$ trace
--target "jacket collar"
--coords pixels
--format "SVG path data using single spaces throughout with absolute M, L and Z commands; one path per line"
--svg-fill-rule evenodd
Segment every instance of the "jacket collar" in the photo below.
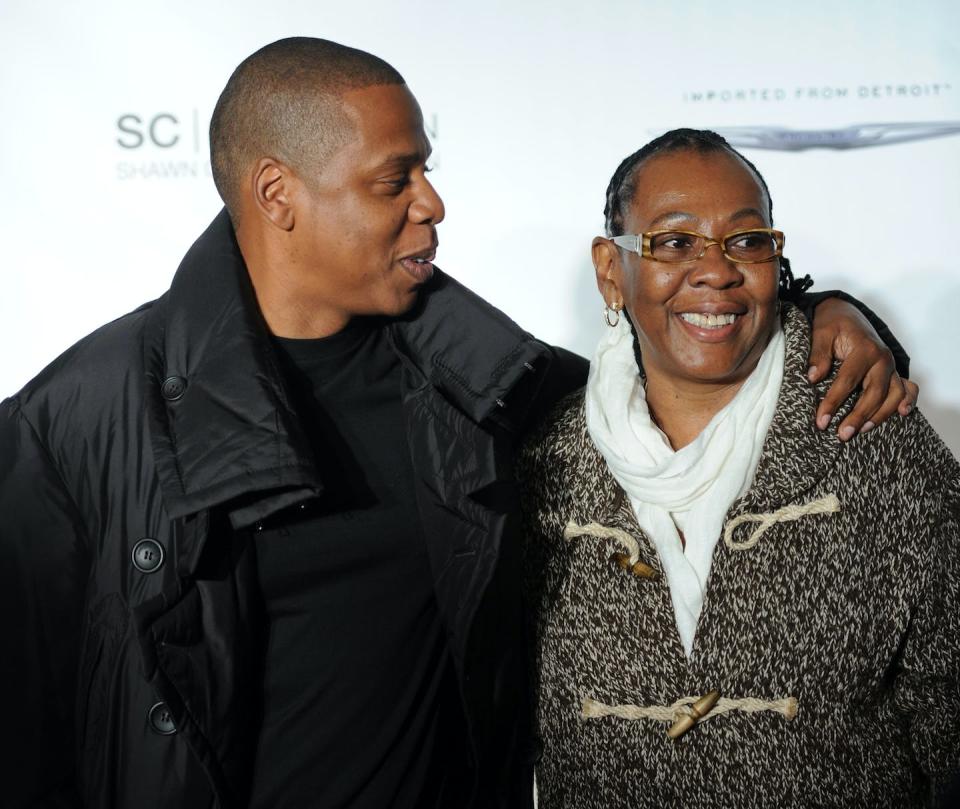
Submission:
M 149 416 L 153 448 L 167 510 L 174 517 L 182 517 L 231 500 L 235 507 L 231 515 L 236 528 L 320 491 L 322 487 L 272 353 L 247 272 L 226 211 L 221 212 L 185 255 L 168 292 L 153 309 L 145 340 Z M 184 387 L 180 398 L 169 399 L 170 379 L 179 379 Z M 265 503 L 246 502 L 252 492 L 270 493 Z
M 185 255 L 168 292 L 153 306 L 144 341 L 149 426 L 155 459 L 167 511 L 176 519 L 229 502 L 233 527 L 241 527 L 322 491 L 322 485 L 275 358 L 228 215 L 223 210 Z M 445 398 L 477 423 L 489 419 L 520 423 L 528 402 L 511 400 L 508 408 L 502 407 L 532 368 L 542 368 L 549 360 L 549 349 L 526 334 L 507 317 L 440 271 L 423 291 L 415 310 L 391 326 L 395 346 L 427 383 L 439 389 Z M 171 400 L 178 386 L 165 381 L 175 378 L 182 380 L 182 395 Z
M 548 347 L 525 332 L 504 314 L 443 272 L 437 271 L 412 312 L 394 322 L 393 329 L 398 348 L 416 367 L 420 374 L 448 400 L 477 424 L 492 420 L 508 430 L 517 431 L 524 424 L 528 410 L 551 361 L 552 353 Z
M 751 487 L 739 503 L 736 511 L 769 511 L 786 504 L 806 499 L 833 466 L 843 446 L 836 433 L 836 425 L 852 408 L 854 401 L 850 399 L 841 407 L 832 425 L 822 432 L 815 427 L 815 416 L 818 403 L 834 379 L 834 373 L 818 385 L 811 385 L 807 378 L 811 335 L 808 320 L 795 306 L 785 303 L 782 315 L 786 342 L 784 374 L 776 409 L 764 443 L 762 455 Z

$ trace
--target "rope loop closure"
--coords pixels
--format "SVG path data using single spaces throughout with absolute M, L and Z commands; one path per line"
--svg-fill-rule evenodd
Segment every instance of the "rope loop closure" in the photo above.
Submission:
M 639 560 L 640 552 L 639 541 L 629 533 L 621 529 L 608 527 L 595 522 L 580 525 L 573 521 L 568 521 L 563 532 L 563 538 L 569 541 L 585 536 L 612 541 L 623 550 L 613 553 L 610 557 L 610 561 L 621 569 L 628 571 L 637 577 L 653 580 L 659 579 L 660 573 L 651 566 Z
M 715 689 L 701 696 L 682 697 L 670 705 L 652 705 L 640 706 L 631 704 L 607 705 L 589 697 L 583 698 L 581 716 L 585 719 L 612 717 L 632 721 L 647 719 L 670 723 L 667 733 L 671 739 L 677 739 L 697 724 L 735 710 L 750 713 L 769 711 L 780 714 L 788 721 L 792 721 L 798 713 L 798 700 L 792 696 L 770 700 L 749 697 L 741 698 L 722 697 Z
M 762 535 L 771 527 L 777 523 L 795 521 L 804 516 L 840 512 L 840 504 L 836 495 L 832 493 L 823 497 L 805 504 L 793 504 L 785 506 L 772 513 L 760 514 L 742 514 L 729 521 L 725 526 L 723 536 L 726 547 L 733 551 L 747 550 L 757 545 Z M 755 522 L 760 523 L 745 540 L 734 540 L 733 533 L 736 528 L 747 522 Z

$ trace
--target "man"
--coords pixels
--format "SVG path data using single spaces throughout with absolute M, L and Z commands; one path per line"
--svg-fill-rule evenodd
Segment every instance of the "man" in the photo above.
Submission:
M 371 55 L 325 41 L 297 38 L 274 43 L 245 60 L 229 80 L 210 124 L 212 169 L 226 208 L 188 252 L 166 295 L 84 338 L 0 408 L 0 536 L 9 750 L 4 766 L 5 805 L 102 807 L 521 806 L 530 804 L 534 746 L 528 738 L 512 453 L 523 431 L 563 393 L 584 383 L 584 361 L 539 342 L 432 266 L 444 205 L 426 177 L 429 148 L 417 103 L 395 69 Z M 815 362 L 825 372 L 831 345 L 853 341 L 844 382 L 828 412 L 868 372 L 867 405 L 850 414 L 856 426 L 894 411 L 904 392 L 885 353 L 846 304 L 832 303 Z

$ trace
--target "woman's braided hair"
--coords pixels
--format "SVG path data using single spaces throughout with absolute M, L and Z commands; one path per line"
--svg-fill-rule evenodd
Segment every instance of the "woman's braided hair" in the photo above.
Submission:
M 654 155 L 682 151 L 695 151 L 702 154 L 725 151 L 737 157 L 753 172 L 767 197 L 769 207 L 768 212 L 772 223 L 772 198 L 765 180 L 752 162 L 731 146 L 725 138 L 713 131 L 684 128 L 679 128 L 667 132 L 651 141 L 623 160 L 614 173 L 607 188 L 604 211 L 606 235 L 610 237 L 623 234 L 624 211 L 631 202 L 636 191 L 635 181 L 636 169 L 646 160 Z M 788 259 L 780 258 L 780 298 L 788 300 L 794 299 L 813 284 L 808 274 L 798 281 L 794 279 Z

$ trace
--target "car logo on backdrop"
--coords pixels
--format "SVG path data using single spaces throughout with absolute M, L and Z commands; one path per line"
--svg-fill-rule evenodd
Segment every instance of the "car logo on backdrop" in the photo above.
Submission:
M 960 133 L 960 121 L 936 122 L 858 124 L 836 129 L 797 129 L 773 126 L 742 126 L 715 128 L 716 132 L 726 138 L 732 146 L 737 147 L 789 151 L 799 151 L 816 148 L 841 150 L 884 145 L 943 137 Z

